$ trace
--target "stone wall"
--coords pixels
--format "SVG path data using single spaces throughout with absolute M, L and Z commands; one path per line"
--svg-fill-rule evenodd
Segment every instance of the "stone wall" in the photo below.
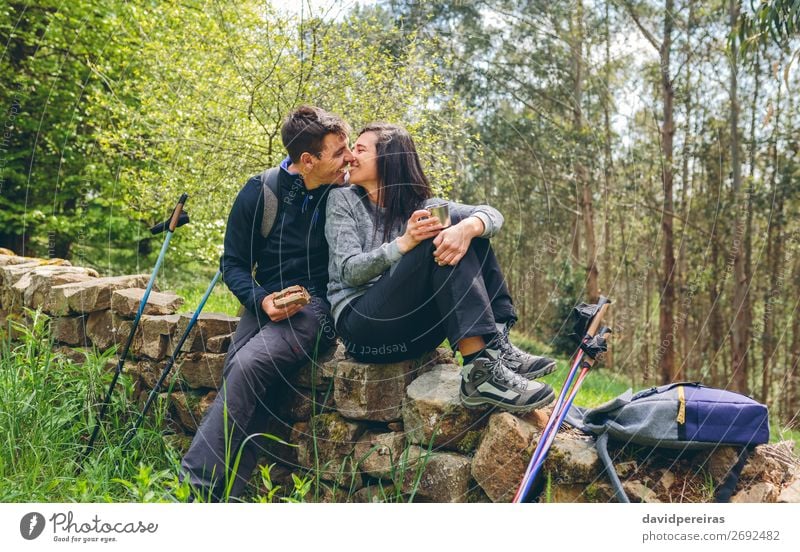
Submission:
M 460 369 L 449 350 L 439 349 L 417 360 L 386 365 L 367 365 L 348 360 L 341 345 L 295 372 L 274 402 L 275 415 L 268 432 L 296 446 L 292 448 L 270 440 L 264 462 L 277 464 L 272 478 L 312 468 L 326 485 L 322 500 L 380 501 L 390 497 L 437 502 L 510 501 L 550 412 L 537 411 L 521 416 L 486 409 L 468 410 L 459 404 Z M 81 362 L 80 347 L 95 347 L 102 351 L 125 342 L 148 278 L 145 274 L 102 278 L 92 269 L 71 266 L 68 261 L 25 258 L 0 249 L 0 320 L 5 328 L 7 318 L 25 323 L 25 308 L 40 309 L 51 317 L 51 329 L 58 350 Z M 204 312 L 185 345 L 161 396 L 169 405 L 166 431 L 172 441 L 186 446 L 204 413 L 217 395 L 225 355 L 239 318 Z M 709 478 L 718 484 L 735 458 L 735 450 L 723 447 L 711 452 L 697 452 L 676 458 L 667 451 L 612 450 L 618 471 L 633 502 L 696 502 L 710 499 Z M 191 314 L 177 314 L 184 301 L 173 293 L 155 291 L 151 293 L 124 369 L 134 377 L 140 404 L 152 389 L 174 345 L 188 324 Z M 613 496 L 590 438 L 566 429 L 557 436 L 544 467 L 551 477 L 542 501 L 567 502 L 608 502 Z M 800 481 L 792 441 L 758 447 L 744 471 L 734 502 L 797 502 L 800 498 Z

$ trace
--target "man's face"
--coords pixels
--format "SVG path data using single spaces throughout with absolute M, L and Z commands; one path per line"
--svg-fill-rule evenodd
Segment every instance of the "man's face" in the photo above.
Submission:
M 344 184 L 345 168 L 354 158 L 348 144 L 348 136 L 332 133 L 325 136 L 323 140 L 323 146 L 320 158 L 311 156 L 312 164 L 304 177 L 307 183 L 314 186 L 331 183 Z

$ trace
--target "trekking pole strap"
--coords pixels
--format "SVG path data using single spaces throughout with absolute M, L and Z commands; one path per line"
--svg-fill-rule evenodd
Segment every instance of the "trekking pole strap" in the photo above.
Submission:
M 603 326 L 599 330 L 596 335 L 587 334 L 581 342 L 580 347 L 589 358 L 595 360 L 608 350 L 606 334 L 613 332 L 610 328 Z

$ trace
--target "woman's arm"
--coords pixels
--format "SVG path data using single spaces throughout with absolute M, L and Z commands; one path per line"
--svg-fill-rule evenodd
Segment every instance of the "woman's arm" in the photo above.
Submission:
M 452 225 L 440 232 L 433 242 L 435 247 L 434 256 L 439 265 L 456 265 L 468 250 L 471 240 L 477 237 L 489 238 L 497 234 L 503 223 L 503 218 L 499 211 L 487 205 L 472 206 L 449 201 L 450 214 Z
M 327 204 L 325 233 L 330 249 L 330 269 L 345 284 L 353 287 L 364 285 L 390 268 L 392 264 L 400 259 L 402 255 L 396 240 L 382 245 L 370 251 L 362 251 L 362 232 L 373 232 L 372 220 L 356 220 L 361 210 L 349 204 L 345 195 L 349 192 L 345 189 L 331 190 Z

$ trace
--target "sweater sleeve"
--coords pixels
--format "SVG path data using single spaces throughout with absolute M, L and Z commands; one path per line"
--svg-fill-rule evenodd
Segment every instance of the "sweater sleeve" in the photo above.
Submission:
M 330 248 L 330 268 L 344 284 L 354 287 L 364 285 L 387 270 L 402 257 L 396 239 L 369 251 L 363 251 L 358 230 L 359 222 L 363 225 L 365 221 L 357 221 L 355 215 L 357 211 L 350 206 L 345 195 L 346 189 L 332 191 L 327 203 L 325 234 Z
M 256 282 L 252 274 L 255 263 L 254 244 L 254 228 L 260 227 L 260 221 L 257 225 L 257 218 L 263 210 L 260 187 L 249 182 L 238 194 L 231 209 L 226 226 L 223 255 L 220 260 L 220 268 L 225 283 L 230 290 L 249 311 L 260 318 L 262 314 L 261 303 L 268 294 L 265 289 Z
M 448 200 L 452 224 L 455 224 L 471 216 L 475 216 L 482 220 L 485 228 L 483 234 L 479 237 L 486 238 L 490 238 L 495 236 L 500 230 L 504 222 L 504 217 L 498 210 L 488 205 L 476 205 L 474 206 L 451 201 Z

